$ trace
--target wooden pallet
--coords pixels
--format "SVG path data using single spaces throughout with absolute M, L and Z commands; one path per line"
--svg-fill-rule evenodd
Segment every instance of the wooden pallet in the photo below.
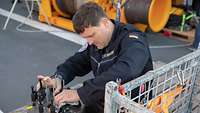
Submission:
M 164 27 L 163 31 L 171 32 L 173 36 L 174 35 L 175 35 L 179 37 L 178 39 L 183 40 L 189 42 L 193 42 L 194 41 L 195 33 L 195 29 L 193 29 L 189 31 L 183 31 L 183 32 L 171 29 L 165 28 Z

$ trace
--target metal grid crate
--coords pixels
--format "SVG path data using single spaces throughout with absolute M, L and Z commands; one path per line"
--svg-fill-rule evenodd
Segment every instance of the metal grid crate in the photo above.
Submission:
M 195 97 L 200 99 L 197 95 L 200 94 L 200 88 L 197 84 L 200 80 L 199 74 L 200 64 L 200 50 L 196 50 L 196 51 L 182 57 L 174 61 L 159 68 L 149 72 L 142 76 L 125 84 L 120 85 L 115 82 L 110 82 L 106 84 L 105 97 L 105 103 L 104 112 L 107 113 L 165 113 L 189 113 L 192 111 L 196 110 L 199 106 L 200 101 L 196 102 L 193 101 Z M 119 90 L 119 88 L 124 88 L 124 96 Z M 138 92 L 137 96 L 133 96 L 134 92 L 138 88 Z M 199 112 L 194 112 L 197 113 Z

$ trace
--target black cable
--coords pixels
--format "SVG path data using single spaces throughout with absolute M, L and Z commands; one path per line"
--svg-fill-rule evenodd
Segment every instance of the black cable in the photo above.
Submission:
M 22 1 L 21 0 L 17 0 L 17 3 L 21 3 Z M 13 3 L 11 4 L 13 4 L 15 0 L 10 1 Z

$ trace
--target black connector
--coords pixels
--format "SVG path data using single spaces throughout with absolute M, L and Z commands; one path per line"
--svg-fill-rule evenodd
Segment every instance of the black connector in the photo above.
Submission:
M 37 96 L 37 92 L 34 88 L 34 86 L 31 86 L 31 92 L 32 90 L 31 97 L 32 105 L 35 106 L 36 106 Z
M 39 80 L 40 86 L 39 90 L 37 91 L 38 101 L 40 102 L 44 101 L 45 97 L 46 97 L 45 88 L 43 88 L 41 80 Z
M 44 106 L 41 104 L 39 104 L 38 109 L 39 109 L 39 113 L 44 113 Z
M 38 91 L 37 92 L 37 96 L 39 104 L 38 108 L 39 106 L 39 113 L 43 113 L 44 111 L 44 101 L 46 97 L 46 95 L 45 88 L 43 88 L 42 83 L 42 82 L 43 81 L 39 80 L 40 87 Z

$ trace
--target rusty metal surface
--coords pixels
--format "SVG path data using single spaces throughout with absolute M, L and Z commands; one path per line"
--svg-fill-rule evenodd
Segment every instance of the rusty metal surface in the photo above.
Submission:
M 148 23 L 148 11 L 152 0 L 129 0 L 129 1 L 124 7 L 126 19 L 127 19 L 128 23 L 140 22 L 146 24 Z
M 89 1 L 90 0 L 56 0 L 56 2 L 58 6 L 64 13 L 72 15 L 75 14 L 75 13 L 80 6 L 85 3 Z

